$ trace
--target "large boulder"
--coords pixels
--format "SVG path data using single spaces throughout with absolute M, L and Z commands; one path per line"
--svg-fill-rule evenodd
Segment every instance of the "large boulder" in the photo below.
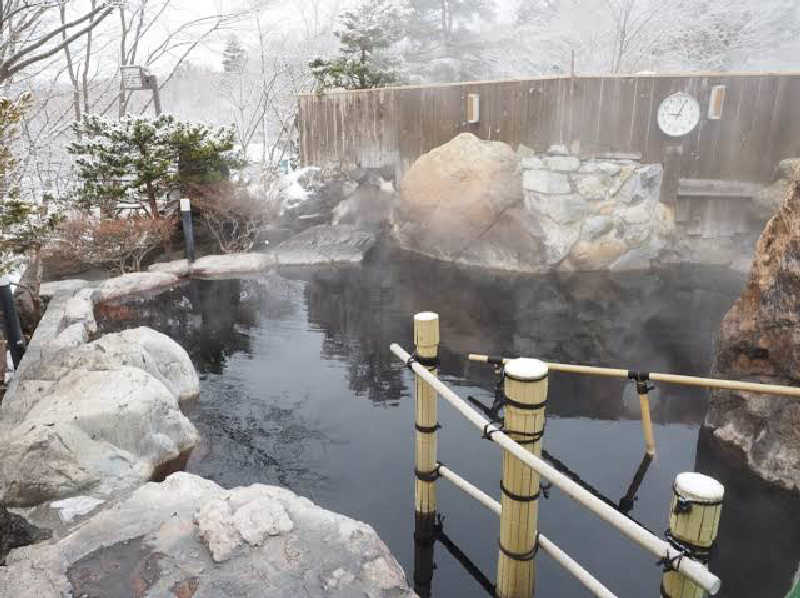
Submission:
M 800 201 L 799 174 L 796 170 L 782 208 L 768 222 L 759 240 L 748 283 L 745 290 L 722 321 L 713 373 L 724 378 L 753 380 L 767 383 L 800 385 Z M 743 449 L 750 466 L 765 479 L 777 482 L 787 487 L 800 489 L 800 401 L 795 398 L 754 394 L 737 391 L 714 391 L 705 423 L 713 429 L 715 437 Z
M 24 369 L 20 374 L 20 389 L 3 403 L 1 414 L 6 422 L 20 422 L 35 404 L 47 397 L 52 389 L 59 385 L 61 380 L 76 370 L 112 372 L 123 367 L 137 368 L 146 372 L 161 382 L 179 402 L 197 397 L 199 393 L 199 377 L 186 351 L 168 336 L 149 328 L 142 327 L 104 336 L 88 344 L 67 343 L 62 348 L 63 336 L 70 334 L 71 325 L 50 342 L 49 349 L 40 361 Z
M 165 335 L 143 327 L 105 336 L 88 344 L 80 334 L 82 324 L 76 322 L 48 342 L 38 359 L 32 359 L 19 371 L 15 385 L 0 407 L 0 500 L 10 505 L 28 506 L 85 492 L 104 496 L 150 479 L 159 471 L 187 453 L 197 441 L 197 431 L 180 410 L 178 402 L 198 396 L 199 378 L 185 350 Z M 77 332 L 69 343 L 62 338 L 75 328 Z
M 149 483 L 137 489 L 128 499 L 94 515 L 56 543 L 15 549 L 9 556 L 6 567 L 0 567 L 0 598 L 34 595 L 40 598 L 59 598 L 66 595 L 123 598 L 131 596 L 191 596 L 195 598 L 284 596 L 397 598 L 414 595 L 408 587 L 401 568 L 371 526 L 325 510 L 283 488 L 259 485 L 226 490 L 212 482 L 180 471 L 160 483 Z
M 160 466 L 170 463 L 191 449 L 199 439 L 193 424 L 180 412 L 177 396 L 154 376 L 136 367 L 121 366 L 114 369 L 100 370 L 76 369 L 62 378 L 30 409 L 21 423 L 6 432 L 0 446 L 0 500 L 12 506 L 28 506 L 89 491 L 103 495 L 150 479 Z
M 393 219 L 395 237 L 401 247 L 439 259 L 461 263 L 502 269 L 537 270 L 543 260 L 537 238 L 542 235 L 538 222 L 528 216 L 523 205 L 522 181 L 517 155 L 507 143 L 480 140 L 470 133 L 463 133 L 417 159 L 406 174 L 400 186 L 401 197 L 396 203 Z

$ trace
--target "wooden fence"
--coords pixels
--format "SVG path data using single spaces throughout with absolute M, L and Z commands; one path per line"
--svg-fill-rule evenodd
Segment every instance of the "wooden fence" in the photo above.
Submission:
M 607 154 L 637 154 L 646 162 L 664 162 L 673 156 L 681 178 L 766 182 L 772 178 L 778 160 L 800 156 L 800 73 L 719 73 L 709 74 L 549 77 L 533 79 L 350 91 L 302 95 L 299 99 L 299 120 L 302 164 L 306 165 L 343 164 L 371 167 L 392 166 L 400 176 L 418 156 L 466 131 L 485 139 L 500 140 L 517 147 L 521 143 L 541 153 L 553 144 L 563 144 L 576 154 L 587 156 Z M 657 123 L 657 108 L 662 98 L 679 91 L 692 94 L 700 103 L 701 122 L 688 134 L 677 139 L 661 133 Z M 721 118 L 715 121 L 706 117 L 712 87 L 724 84 L 726 91 Z M 472 125 L 466 122 L 466 97 L 474 92 L 480 95 L 480 121 Z

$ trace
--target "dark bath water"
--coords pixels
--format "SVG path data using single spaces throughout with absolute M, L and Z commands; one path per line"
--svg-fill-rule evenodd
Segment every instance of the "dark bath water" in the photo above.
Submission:
M 427 309 L 441 313 L 441 374 L 462 396 L 471 394 L 490 403 L 495 378 L 487 366 L 465 362 L 467 352 L 521 354 L 549 360 L 702 375 L 710 370 L 715 330 L 744 282 L 741 274 L 713 268 L 685 268 L 647 274 L 522 277 L 472 271 L 401 255 L 380 255 L 358 268 L 273 274 L 258 278 L 191 282 L 157 296 L 99 308 L 102 333 L 144 323 L 164 332 L 186 347 L 201 374 L 201 396 L 188 413 L 204 438 L 190 458 L 187 469 L 229 487 L 259 482 L 284 485 L 326 507 L 373 524 L 413 579 L 412 391 L 410 374 L 387 350 L 391 341 L 411 348 L 411 314 Z M 710 567 L 723 578 L 722 596 L 783 598 L 800 559 L 800 498 L 760 481 L 700 428 L 706 408 L 705 392 L 666 385 L 652 393 L 657 455 L 642 477 L 643 448 L 635 388 L 618 380 L 551 374 L 545 449 L 608 499 L 631 507 L 630 514 L 658 534 L 664 531 L 672 481 L 679 471 L 696 470 L 716 476 L 727 488 L 718 548 Z M 540 507 L 540 529 L 621 597 L 657 596 L 661 572 L 654 559 L 554 489 Z M 498 522 L 495 516 L 442 481 L 438 498 L 447 536 L 493 581 L 496 567 Z M 498 495 L 500 452 L 442 401 L 439 458 L 492 495 Z M 431 595 L 441 597 L 487 595 L 442 544 L 437 544 Z M 544 553 L 537 556 L 537 596 L 584 596 L 588 593 Z

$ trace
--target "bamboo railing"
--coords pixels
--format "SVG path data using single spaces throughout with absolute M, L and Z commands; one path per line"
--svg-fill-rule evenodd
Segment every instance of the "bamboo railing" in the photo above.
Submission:
M 651 460 L 655 447 L 650 419 L 647 381 L 652 381 L 800 396 L 800 388 L 555 363 L 523 358 L 512 359 L 471 354 L 468 359 L 503 366 L 503 379 L 495 401 L 503 407 L 503 423 L 498 423 L 496 409 L 483 408 L 490 418 L 486 418 L 438 378 L 439 314 L 424 312 L 414 315 L 415 353 L 411 354 L 395 343 L 389 348 L 415 375 L 415 546 L 419 541 L 419 550 L 415 552 L 415 588 L 423 598 L 429 596 L 433 569 L 433 542 L 444 537 L 437 511 L 436 482 L 441 477 L 500 517 L 500 535 L 496 586 L 492 584 L 448 538 L 448 551 L 473 569 L 473 576 L 486 588 L 490 586 L 496 598 L 530 598 L 534 588 L 534 558 L 539 547 L 596 596 L 614 598 L 614 594 L 570 556 L 538 531 L 540 476 L 656 557 L 664 567 L 662 590 L 669 588 L 669 598 L 694 598 L 718 592 L 721 582 L 707 567 L 708 555 L 716 540 L 724 487 L 712 478 L 689 471 L 677 476 L 670 508 L 668 539 L 658 537 L 626 514 Z M 634 379 L 641 403 L 646 453 L 627 492 L 618 505 L 594 491 L 556 460 L 550 465 L 542 445 L 549 370 Z M 437 459 L 438 414 L 437 403 L 439 396 L 448 402 L 489 440 L 503 448 L 502 501 L 495 500 Z

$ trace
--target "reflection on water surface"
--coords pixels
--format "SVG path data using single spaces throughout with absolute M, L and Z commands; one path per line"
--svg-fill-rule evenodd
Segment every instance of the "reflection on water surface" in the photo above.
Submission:
M 362 267 L 274 274 L 235 280 L 196 280 L 157 296 L 99 308 L 101 331 L 144 324 L 171 335 L 188 350 L 202 377 L 201 398 L 188 409 L 204 440 L 191 456 L 187 469 L 228 486 L 257 482 L 283 484 L 327 507 L 372 523 L 413 578 L 412 398 L 410 373 L 387 350 L 392 341 L 411 347 L 411 314 L 427 309 L 441 313 L 441 374 L 462 396 L 471 394 L 490 404 L 495 379 L 490 367 L 465 361 L 467 352 L 535 356 L 548 360 L 657 371 L 707 375 L 718 323 L 744 284 L 742 274 L 715 268 L 683 268 L 655 273 L 523 277 L 468 270 L 402 255 L 378 254 Z M 643 473 L 638 401 L 633 386 L 620 380 L 551 374 L 545 449 L 593 488 L 656 532 L 664 530 L 673 477 L 682 470 L 696 469 L 718 477 L 728 487 L 717 552 L 710 566 L 723 578 L 723 596 L 783 598 L 800 558 L 800 498 L 761 482 L 701 429 L 707 398 L 702 390 L 663 385 L 652 393 L 658 455 Z M 540 507 L 540 529 L 621 596 L 657 595 L 661 571 L 650 557 L 554 489 Z M 498 527 L 496 517 L 442 482 L 439 499 L 447 538 L 493 581 Z M 489 493 L 498 495 L 500 453 L 448 406 L 441 407 L 440 458 Z M 432 596 L 483 596 L 485 591 L 441 543 L 436 545 Z M 544 555 L 537 557 L 538 596 L 584 596 L 587 592 Z

